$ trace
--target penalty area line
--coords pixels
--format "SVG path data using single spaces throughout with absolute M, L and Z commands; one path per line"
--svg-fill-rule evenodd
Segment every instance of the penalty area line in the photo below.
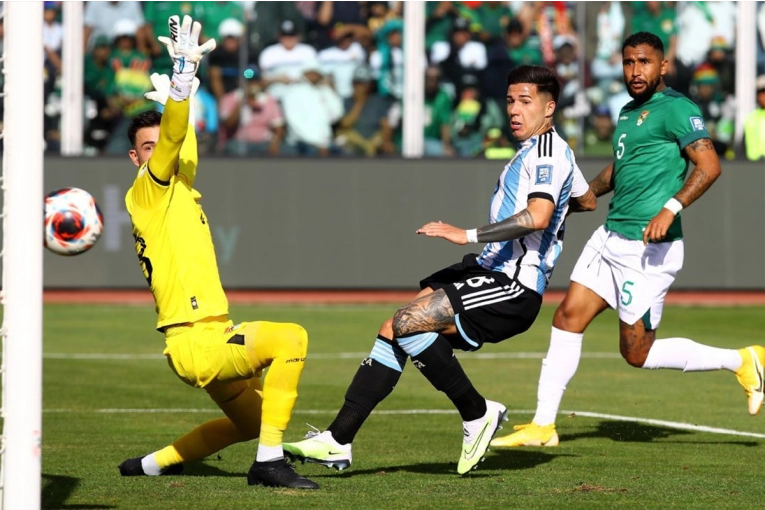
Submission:
M 637 417 L 581 411 L 560 411 L 559 415 L 576 416 L 645 424 L 680 430 L 765 439 L 765 434 L 699 425 L 688 423 Z M 201 414 L 219 414 L 220 410 L 215 408 L 103 408 L 101 409 L 45 409 L 42 413 L 51 414 L 128 414 L 159 414 L 166 413 L 171 414 L 178 413 Z M 457 414 L 457 410 L 449 409 L 405 409 L 401 410 L 376 410 L 371 414 L 382 415 L 450 415 Z M 330 415 L 335 414 L 336 410 L 294 410 L 293 415 Z M 518 410 L 508 409 L 508 414 L 533 414 L 535 410 Z

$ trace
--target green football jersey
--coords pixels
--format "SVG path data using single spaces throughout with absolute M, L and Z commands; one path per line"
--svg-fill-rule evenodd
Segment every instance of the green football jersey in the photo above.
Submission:
M 642 240 L 644 230 L 650 221 L 661 209 L 668 199 L 672 197 L 682 188 L 690 163 L 683 151 L 686 146 L 697 140 L 711 137 L 707 131 L 699 108 L 685 96 L 668 88 L 654 94 L 647 102 L 637 105 L 633 100 L 622 108 L 613 138 L 614 154 L 614 191 L 606 221 L 606 228 L 622 235 L 629 239 Z M 663 242 L 682 238 L 681 220 L 678 213 Z

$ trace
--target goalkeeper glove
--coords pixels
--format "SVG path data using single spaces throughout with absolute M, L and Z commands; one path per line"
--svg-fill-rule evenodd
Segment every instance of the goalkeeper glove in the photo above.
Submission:
M 201 30 L 201 23 L 192 21 L 190 16 L 184 16 L 182 26 L 179 22 L 179 17 L 175 15 L 169 18 L 168 22 L 170 37 L 158 37 L 158 40 L 166 46 L 169 55 L 173 61 L 173 75 L 170 82 L 169 95 L 174 101 L 181 101 L 187 99 L 191 93 L 191 89 L 193 78 L 199 67 L 202 57 L 214 49 L 216 45 L 215 39 L 211 39 L 200 46 L 198 41 Z
M 165 105 L 170 93 L 170 78 L 163 74 L 153 73 L 150 77 L 151 82 L 155 90 L 145 93 L 144 96 L 148 99 L 159 103 Z M 195 95 L 198 89 L 200 82 L 198 78 L 194 77 L 192 81 L 191 92 L 190 96 L 191 100 L 189 114 L 189 124 L 195 127 L 195 115 L 196 99 Z

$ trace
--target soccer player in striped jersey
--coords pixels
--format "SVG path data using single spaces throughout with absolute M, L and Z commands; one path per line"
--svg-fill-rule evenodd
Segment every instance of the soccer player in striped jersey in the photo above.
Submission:
M 490 224 L 474 229 L 464 229 L 440 222 L 431 222 L 417 230 L 417 234 L 443 238 L 456 244 L 487 243 L 481 253 L 466 255 L 462 261 L 439 271 L 420 281 L 421 291 L 415 299 L 398 310 L 392 318 L 383 323 L 369 357 L 363 360 L 346 394 L 344 405 L 326 431 L 310 433 L 305 441 L 284 444 L 285 453 L 292 458 L 344 469 L 352 463 L 351 444 L 363 423 L 378 403 L 388 396 L 398 382 L 408 357 L 433 386 L 447 395 L 459 412 L 463 421 L 463 446 L 457 469 L 461 475 L 473 469 L 484 456 L 492 437 L 506 418 L 506 406 L 485 398 L 475 389 L 454 355 L 453 349 L 475 351 L 485 343 L 496 343 L 526 331 L 539 313 L 542 297 L 562 248 L 562 233 L 570 198 L 582 210 L 595 208 L 596 199 L 588 189 L 569 146 L 553 129 L 553 116 L 561 89 L 555 73 L 546 67 L 520 66 L 508 74 L 507 109 L 513 133 L 521 142 L 517 154 L 505 167 L 498 180 L 489 209 Z
M 734 372 L 748 397 L 749 414 L 758 414 L 763 401 L 765 370 L 765 348 L 756 345 L 740 349 L 725 349 L 704 345 L 687 338 L 656 338 L 666 294 L 683 262 L 684 254 L 680 212 L 701 197 L 721 173 L 720 164 L 698 107 L 687 98 L 665 85 L 662 79 L 668 68 L 662 41 L 653 33 L 639 32 L 625 39 L 622 50 L 624 82 L 633 100 L 622 108 L 613 139 L 615 159 L 588 186 L 598 197 L 613 191 L 606 224 L 597 229 L 583 250 L 571 276 L 571 282 L 565 298 L 555 313 L 548 353 L 542 364 L 536 413 L 531 423 L 515 426 L 517 432 L 493 440 L 490 445 L 501 447 L 557 445 L 559 441 L 554 422 L 566 387 L 576 371 L 581 354 L 583 332 L 593 319 L 608 307 L 618 310 L 620 352 L 631 366 L 647 369 L 675 369 L 687 372 L 725 369 Z M 695 166 L 689 177 L 685 179 L 691 161 Z
M 214 40 L 198 46 L 201 26 L 186 15 L 180 28 L 177 15 L 169 19 L 171 38 L 159 38 L 167 46 L 174 63 L 172 79 L 166 81 L 167 89 L 148 93 L 147 98 L 166 102 L 164 113 L 148 112 L 135 117 L 128 132 L 132 145 L 131 160 L 140 169 L 124 200 L 131 219 L 139 262 L 155 299 L 158 316 L 157 329 L 165 335 L 166 345 L 164 352 L 172 369 L 181 380 L 195 388 L 203 388 L 225 415 L 201 425 L 166 447 L 151 454 L 126 460 L 119 467 L 122 476 L 178 474 L 185 463 L 207 457 L 232 444 L 259 438 L 256 457 L 248 473 L 248 484 L 307 489 L 317 489 L 318 485 L 296 473 L 285 460 L 282 449 L 282 436 L 290 419 L 307 350 L 307 334 L 300 325 L 257 321 L 234 325 L 228 318 L 228 303 L 220 281 L 209 224 L 199 202 L 201 195 L 193 188 L 197 166 L 197 150 L 193 124 L 189 123 L 190 95 L 194 87 L 194 75 L 202 57 L 216 46 Z M 262 385 L 259 377 L 267 366 L 269 371 Z M 154 77 L 155 86 L 162 81 Z

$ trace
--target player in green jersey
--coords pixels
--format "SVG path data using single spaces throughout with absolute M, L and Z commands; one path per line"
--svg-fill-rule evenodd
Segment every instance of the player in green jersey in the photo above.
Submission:
M 676 369 L 690 372 L 726 369 L 734 373 L 747 394 L 750 414 L 757 415 L 763 402 L 765 349 L 757 345 L 737 350 L 707 346 L 686 338 L 655 339 L 666 294 L 683 262 L 683 245 L 680 212 L 699 198 L 720 175 L 720 164 L 698 107 L 683 95 L 665 86 L 663 78 L 669 66 L 661 40 L 654 33 L 638 32 L 625 39 L 622 50 L 624 80 L 632 100 L 621 111 L 613 139 L 614 159 L 589 185 L 596 197 L 614 191 L 605 224 L 597 229 L 585 247 L 573 271 L 566 296 L 554 315 L 550 346 L 542 367 L 538 388 L 537 411 L 531 423 L 515 426 L 516 433 L 494 439 L 490 445 L 497 447 L 557 445 L 559 441 L 555 428 L 555 419 L 565 388 L 576 371 L 581 354 L 583 332 L 593 319 L 608 307 L 618 310 L 621 354 L 630 365 L 646 369 Z M 694 167 L 686 180 L 690 162 Z

